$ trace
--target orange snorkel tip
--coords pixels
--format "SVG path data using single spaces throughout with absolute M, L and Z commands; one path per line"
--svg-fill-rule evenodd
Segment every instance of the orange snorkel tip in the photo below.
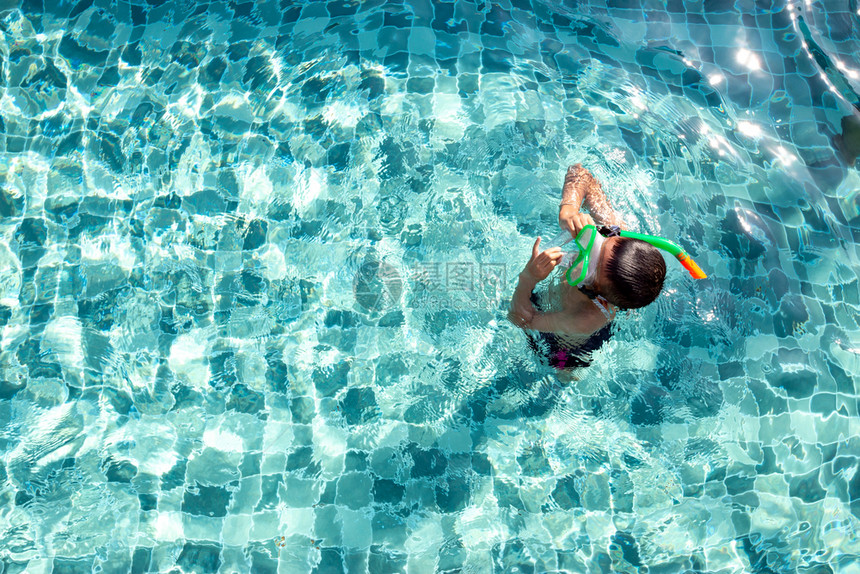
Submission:
M 694 279 L 705 279 L 707 276 L 704 271 L 700 268 L 690 256 L 683 252 L 677 255 L 677 258 Z

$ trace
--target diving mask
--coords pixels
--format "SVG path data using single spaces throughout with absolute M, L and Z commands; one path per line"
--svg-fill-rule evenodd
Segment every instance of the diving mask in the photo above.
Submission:
M 573 241 L 573 250 L 565 251 L 559 265 L 567 268 L 565 275 L 567 282 L 572 286 L 578 286 L 591 287 L 596 277 L 599 258 L 606 237 L 593 225 L 584 226 L 575 239 L 566 230 L 550 240 L 548 247 L 563 246 Z M 606 236 L 617 235 L 611 231 L 608 231 Z M 579 265 L 579 272 L 574 276 L 574 271 Z

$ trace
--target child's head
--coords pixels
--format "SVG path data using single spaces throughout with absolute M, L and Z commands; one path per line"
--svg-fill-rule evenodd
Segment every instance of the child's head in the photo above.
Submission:
M 659 250 L 648 243 L 637 239 L 617 237 L 612 239 L 615 244 L 603 263 L 604 270 L 602 274 L 605 280 L 601 286 L 601 294 L 610 302 L 620 308 L 633 309 L 643 307 L 654 301 L 662 289 L 666 272 L 666 264 Z

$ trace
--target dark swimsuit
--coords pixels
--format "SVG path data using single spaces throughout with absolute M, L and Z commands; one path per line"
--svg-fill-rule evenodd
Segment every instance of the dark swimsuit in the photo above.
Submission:
M 580 345 L 572 346 L 562 341 L 555 334 L 542 332 L 533 333 L 527 333 L 529 344 L 535 353 L 544 358 L 550 366 L 561 370 L 584 367 L 588 367 L 591 363 L 591 355 L 611 338 L 611 322 L 594 333 L 584 342 Z M 529 298 L 538 311 L 544 311 L 533 291 Z

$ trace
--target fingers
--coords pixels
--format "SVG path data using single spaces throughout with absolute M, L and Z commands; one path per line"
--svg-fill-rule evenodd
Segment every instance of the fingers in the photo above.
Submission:
M 568 222 L 573 229 L 572 234 L 576 237 L 582 230 L 582 229 L 589 225 L 595 225 L 593 218 L 588 214 L 582 213 L 578 213 L 571 216 Z
M 578 212 L 571 213 L 569 212 L 565 212 L 563 206 L 559 219 L 560 226 L 571 232 L 572 236 L 577 237 L 584 227 L 591 225 L 596 225 L 594 220 L 589 214 Z
M 561 261 L 563 257 L 563 253 L 561 248 L 555 247 L 544 251 L 532 256 L 529 262 L 526 266 L 525 271 L 534 278 L 538 282 L 544 280 Z M 535 249 L 539 248 L 538 242 L 536 242 Z
M 569 217 L 565 222 L 570 232 L 573 237 L 577 237 L 582 228 L 582 224 L 580 218 L 581 214 L 577 213 Z
M 545 263 L 551 261 L 559 261 L 563 257 L 563 253 L 560 247 L 555 247 L 544 251 L 539 254 L 535 259 L 538 263 Z
M 560 262 L 563 257 L 563 253 L 560 250 L 551 252 L 545 250 L 542 255 L 546 256 L 546 261 L 556 263 Z
M 549 272 L 560 262 L 563 256 L 562 252 L 560 250 L 551 252 L 548 250 L 541 253 L 535 260 L 535 264 L 540 272 Z
M 532 258 L 536 258 L 538 255 L 540 251 L 539 250 L 539 246 L 541 241 L 541 237 L 539 236 L 538 236 L 534 244 L 532 252 Z
M 563 227 L 574 237 L 576 237 L 578 233 L 572 219 L 566 219 L 561 222 Z

